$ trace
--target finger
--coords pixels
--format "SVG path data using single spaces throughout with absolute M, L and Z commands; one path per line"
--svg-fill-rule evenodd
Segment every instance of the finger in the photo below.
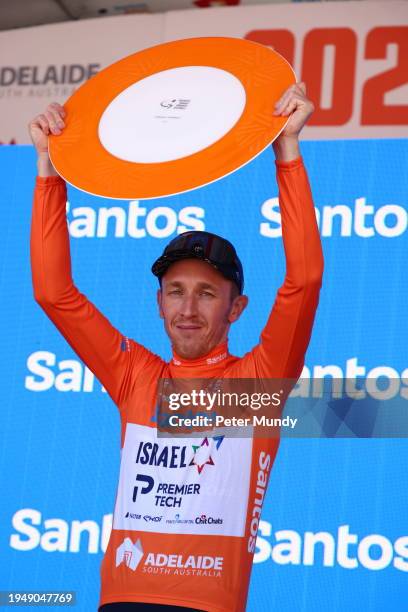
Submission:
M 292 86 L 288 89 L 287 89 L 276 103 L 275 106 L 276 110 L 280 111 L 287 103 L 290 98 L 292 95 L 293 90 L 293 86 Z
M 277 115 L 278 114 L 282 114 L 282 111 L 288 104 L 293 97 L 293 96 L 297 96 L 302 99 L 306 102 L 305 91 L 305 83 L 296 83 L 286 90 L 282 96 L 275 105 L 275 111 L 273 114 Z
M 294 96 L 306 102 L 307 101 L 306 92 L 306 87 L 304 83 L 296 83 L 291 90 L 291 96 L 288 97 L 290 98 Z
M 58 120 L 55 116 L 54 113 L 49 110 L 45 111 L 45 116 L 48 122 L 50 129 L 51 133 L 57 135 L 61 134 L 61 130 L 59 126 L 58 125 Z
M 39 127 L 47 136 L 50 132 L 49 125 L 48 121 L 45 116 L 44 114 L 38 116 L 34 119 L 30 125 L 32 127 Z
M 309 100 L 302 97 L 294 97 L 288 104 L 282 112 L 281 114 L 284 116 L 288 116 L 297 110 L 301 111 L 306 120 L 314 111 L 314 107 L 313 103 Z
M 290 100 L 291 99 L 291 95 L 287 94 L 289 95 L 284 95 L 275 105 L 274 115 L 280 115 Z
M 297 82 L 298 89 L 300 89 L 304 96 L 305 94 L 306 96 L 306 84 L 303 82 L 299 82 L 298 84 Z
M 279 115 L 288 114 L 284 112 L 287 108 L 292 102 L 293 100 L 297 100 L 297 104 L 302 102 L 306 104 L 307 100 L 301 91 L 302 90 L 297 90 L 293 89 L 285 95 L 280 103 L 276 108 L 274 114 Z
M 290 114 L 295 111 L 298 106 L 300 102 L 300 100 L 296 98 L 292 98 L 281 112 L 282 115 L 286 116 Z
M 59 109 L 52 105 L 49 105 L 46 112 L 49 112 L 53 118 L 53 120 L 56 126 L 60 129 L 64 128 L 65 124 L 63 118 Z
M 61 105 L 57 103 L 53 102 L 55 103 L 51 103 L 48 108 L 50 110 L 54 110 L 59 113 L 59 115 L 63 118 L 67 117 L 66 116 L 66 113 L 65 108 Z

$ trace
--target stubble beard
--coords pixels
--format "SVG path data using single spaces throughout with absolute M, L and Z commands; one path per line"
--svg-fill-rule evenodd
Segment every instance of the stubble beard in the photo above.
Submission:
M 210 349 L 209 349 L 205 339 L 180 339 L 172 338 L 172 346 L 175 353 L 180 357 L 184 359 L 196 359 L 208 353 Z

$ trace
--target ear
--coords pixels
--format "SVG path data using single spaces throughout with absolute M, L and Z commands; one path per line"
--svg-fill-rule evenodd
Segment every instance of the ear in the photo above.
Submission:
M 159 312 L 159 314 L 160 318 L 164 319 L 164 313 L 162 307 L 162 293 L 161 289 L 158 289 L 157 292 L 157 301 Z
M 235 297 L 231 306 L 230 312 L 228 318 L 229 323 L 233 323 L 239 319 L 242 313 L 247 306 L 250 299 L 245 295 L 240 295 Z

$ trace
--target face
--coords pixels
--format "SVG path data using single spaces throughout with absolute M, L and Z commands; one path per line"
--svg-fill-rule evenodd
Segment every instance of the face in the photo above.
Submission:
M 164 320 L 165 328 L 176 354 L 185 359 L 194 359 L 207 354 L 216 346 L 226 340 L 230 324 L 237 320 L 246 306 L 248 301 L 246 296 L 232 296 L 233 283 L 224 277 L 208 263 L 193 259 L 185 259 L 172 264 L 162 279 L 162 288 L 158 292 L 158 300 L 160 315 Z

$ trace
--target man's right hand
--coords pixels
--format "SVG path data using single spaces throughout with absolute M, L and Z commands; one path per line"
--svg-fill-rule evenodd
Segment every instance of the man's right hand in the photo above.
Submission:
M 48 154 L 48 135 L 52 134 L 57 136 L 61 134 L 65 126 L 64 120 L 66 113 L 63 107 L 57 103 L 53 103 L 49 105 L 44 113 L 36 116 L 29 124 L 29 134 L 38 155 L 38 175 L 44 177 L 57 175 L 51 164 Z

